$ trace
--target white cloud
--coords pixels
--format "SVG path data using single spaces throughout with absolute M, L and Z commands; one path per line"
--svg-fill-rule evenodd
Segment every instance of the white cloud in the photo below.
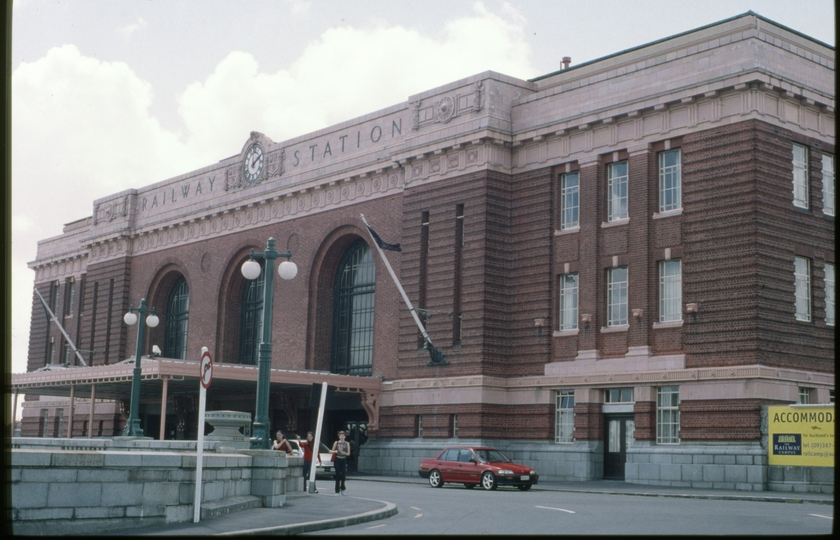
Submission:
M 323 33 L 318 40 L 309 45 L 289 69 L 272 74 L 260 73 L 258 64 L 251 54 L 237 51 L 229 54 L 205 81 L 192 83 L 180 97 L 179 112 L 190 134 L 189 145 L 203 148 L 216 147 L 217 155 L 226 156 L 237 151 L 251 130 L 261 131 L 278 142 L 404 101 L 412 94 L 487 70 L 523 77 L 532 77 L 536 71 L 529 64 L 530 51 L 522 32 L 524 20 L 514 9 L 507 5 L 508 19 L 488 12 L 480 2 L 474 6 L 475 15 L 454 20 L 446 24 L 441 38 L 424 35 L 414 30 L 379 22 L 372 28 L 334 27 Z
M 137 30 L 146 26 L 146 24 L 143 18 L 139 16 L 137 22 L 118 28 L 117 32 L 122 34 L 126 40 L 130 39 L 132 33 L 133 33 Z
M 289 4 L 290 8 L 292 14 L 296 15 L 300 15 L 304 16 L 308 14 L 312 5 L 310 2 L 303 0 L 287 0 L 287 4 Z

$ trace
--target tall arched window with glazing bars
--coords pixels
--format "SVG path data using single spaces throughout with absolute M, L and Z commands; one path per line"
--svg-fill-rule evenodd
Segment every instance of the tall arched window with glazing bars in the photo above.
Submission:
M 241 298 L 241 314 L 240 329 L 239 364 L 257 365 L 258 349 L 262 336 L 263 310 L 265 279 L 265 272 L 261 270 L 259 278 L 251 280 L 244 280 Z M 264 262 L 260 260 L 260 264 L 264 269 Z
M 358 240 L 348 247 L 339 263 L 334 284 L 334 300 L 331 372 L 350 375 L 372 375 L 375 278 L 375 266 L 370 247 L 362 240 Z
M 185 279 L 182 275 L 176 280 L 171 289 L 167 300 L 163 356 L 169 358 L 185 359 L 187 347 L 187 338 L 189 311 L 189 288 Z

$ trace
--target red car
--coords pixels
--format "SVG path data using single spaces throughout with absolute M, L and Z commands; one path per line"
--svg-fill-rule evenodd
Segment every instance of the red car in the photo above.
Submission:
M 419 475 L 428 479 L 431 486 L 437 488 L 442 487 L 444 483 L 463 483 L 467 489 L 480 485 L 486 490 L 493 490 L 500 486 L 515 486 L 524 491 L 529 490 L 531 486 L 538 483 L 539 476 L 532 468 L 514 463 L 498 450 L 488 447 L 477 447 L 459 446 L 444 448 L 436 458 L 421 460 Z

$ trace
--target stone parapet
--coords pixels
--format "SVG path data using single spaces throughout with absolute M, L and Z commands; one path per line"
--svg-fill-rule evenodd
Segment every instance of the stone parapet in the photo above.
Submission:
M 27 446 L 28 439 L 17 439 L 11 453 L 11 512 L 14 534 L 39 535 L 61 530 L 63 534 L 98 534 L 112 530 L 159 525 L 193 520 L 194 511 L 195 476 L 196 466 L 195 441 L 133 441 L 149 444 L 141 449 L 113 441 L 77 441 L 98 449 L 61 449 L 73 440 L 40 440 Z M 245 451 L 241 453 L 210 453 L 203 456 L 202 487 L 202 518 L 230 511 L 230 507 L 272 507 L 283 506 L 287 493 L 303 491 L 302 458 L 279 455 L 274 451 Z

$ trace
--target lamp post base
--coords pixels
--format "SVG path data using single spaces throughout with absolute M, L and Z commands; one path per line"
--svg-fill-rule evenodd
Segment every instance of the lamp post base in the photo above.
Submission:
M 122 435 L 124 437 L 143 437 L 144 433 L 142 428 L 140 426 L 140 419 L 130 419 L 125 428 Z

